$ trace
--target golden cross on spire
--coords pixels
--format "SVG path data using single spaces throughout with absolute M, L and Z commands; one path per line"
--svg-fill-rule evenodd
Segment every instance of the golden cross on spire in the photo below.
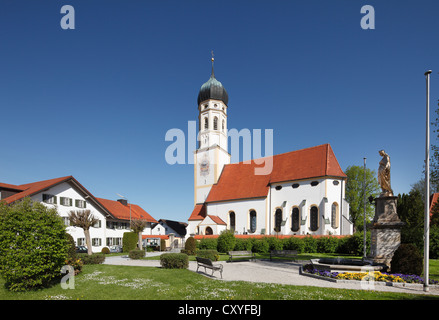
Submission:
M 211 59 L 212 63 L 212 68 L 211 77 L 214 77 L 214 54 L 212 49 L 211 51 L 211 55 L 212 55 Z
M 214 53 L 212 49 L 211 53 L 212 57 L 211 60 L 213 63 L 214 59 Z

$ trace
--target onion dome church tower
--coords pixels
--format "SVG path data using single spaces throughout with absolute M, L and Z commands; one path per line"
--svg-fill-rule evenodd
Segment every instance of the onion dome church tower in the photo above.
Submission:
M 228 94 L 222 83 L 215 78 L 214 69 L 214 59 L 212 54 L 212 72 L 209 80 L 202 85 L 199 92 L 197 101 L 199 114 L 199 126 L 198 139 L 199 143 L 198 148 L 194 153 L 194 204 L 204 203 L 213 185 L 217 182 L 225 164 L 229 164 L 231 157 L 228 152 L 227 123 Z

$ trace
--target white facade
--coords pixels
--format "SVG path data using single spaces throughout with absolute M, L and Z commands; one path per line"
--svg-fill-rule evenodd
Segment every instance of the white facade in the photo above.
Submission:
M 84 232 L 82 228 L 71 226 L 68 217 L 70 211 L 75 210 L 90 210 L 92 215 L 100 221 L 89 229 L 90 233 L 91 243 L 93 252 L 101 252 L 102 248 L 114 245 L 122 245 L 123 234 L 130 231 L 129 226 L 129 221 L 115 219 L 106 213 L 95 202 L 90 200 L 90 196 L 73 187 L 69 182 L 63 182 L 31 196 L 31 200 L 40 202 L 49 207 L 55 207 L 67 226 L 67 232 L 73 236 L 76 245 L 86 245 Z M 150 223 L 142 234 L 151 234 Z

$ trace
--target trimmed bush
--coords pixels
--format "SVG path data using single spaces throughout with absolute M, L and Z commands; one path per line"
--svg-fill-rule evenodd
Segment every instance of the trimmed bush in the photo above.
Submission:
M 48 286 L 51 281 L 61 276 L 60 271 L 66 261 L 68 253 L 68 242 L 64 223 L 55 208 L 49 208 L 39 202 L 32 202 L 29 198 L 25 199 L 10 206 L 0 202 L 0 275 L 4 278 L 6 287 L 11 291 L 23 291 Z
M 145 257 L 145 251 L 143 250 L 138 249 L 134 249 L 129 252 L 129 258 L 132 259 L 139 259 Z
M 102 254 L 110 254 L 110 249 L 107 247 L 103 247 L 101 251 Z
M 219 259 L 219 254 L 217 250 L 198 250 L 197 255 L 198 257 L 207 258 L 213 261 L 218 261 Z
M 138 233 L 132 232 L 125 232 L 123 235 L 123 252 L 125 253 L 129 253 L 129 251 L 136 249 L 137 244 L 138 240 Z
M 69 233 L 66 233 L 67 241 L 67 259 L 75 259 L 76 257 L 76 247 L 74 239 Z
M 414 274 L 420 276 L 423 271 L 423 257 L 418 250 L 415 245 L 411 244 L 401 244 L 395 252 L 392 258 L 391 263 L 391 273 Z
M 195 255 L 197 250 L 196 245 L 196 241 L 194 237 L 190 237 L 186 240 L 184 253 L 188 255 Z
M 187 269 L 189 265 L 189 258 L 187 254 L 181 253 L 165 253 L 160 256 L 160 263 L 163 268 L 170 269 Z
M 84 265 L 96 264 L 100 264 L 104 262 L 105 260 L 105 255 L 101 253 L 94 253 L 91 255 L 86 254 L 88 253 L 80 253 L 76 256 L 82 260 Z
M 224 253 L 234 250 L 236 239 L 234 235 L 234 232 L 230 230 L 225 230 L 223 231 L 222 231 L 218 238 L 217 249 L 219 252 Z
M 283 241 L 275 237 L 265 237 L 269 245 L 269 250 L 282 250 L 283 248 Z

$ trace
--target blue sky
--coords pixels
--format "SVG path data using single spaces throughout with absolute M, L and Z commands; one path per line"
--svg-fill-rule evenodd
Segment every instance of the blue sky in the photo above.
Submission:
M 215 77 L 223 83 L 229 94 L 228 128 L 274 129 L 274 155 L 330 142 L 343 170 L 352 165 L 363 165 L 363 157 L 367 157 L 367 167 L 377 170 L 380 157 L 377 150 L 385 149 L 392 158 L 392 187 L 396 193 L 408 192 L 411 185 L 421 178 L 425 153 L 425 70 L 432 69 L 431 105 L 433 118 L 438 99 L 439 65 L 438 19 L 439 5 L 438 1 L 372 1 L 368 0 L 292 1 L 241 0 L 237 1 L 143 1 L 83 0 L 43 1 L 1 0 L 0 6 L 0 89 L 1 131 L 0 182 L 19 184 L 72 175 L 97 197 L 116 199 L 118 193 L 141 206 L 157 219 L 163 218 L 186 221 L 193 208 L 193 168 L 191 164 L 170 166 L 165 160 L 165 152 L 170 143 L 165 141 L 165 132 L 175 127 L 187 132 L 187 122 L 197 120 L 197 95 L 200 87 L 210 76 L 210 51 L 215 50 Z M 61 8 L 65 3 L 75 8 L 75 31 L 60 28 Z M 375 30 L 364 30 L 360 27 L 361 7 L 367 4 L 375 8 Z

